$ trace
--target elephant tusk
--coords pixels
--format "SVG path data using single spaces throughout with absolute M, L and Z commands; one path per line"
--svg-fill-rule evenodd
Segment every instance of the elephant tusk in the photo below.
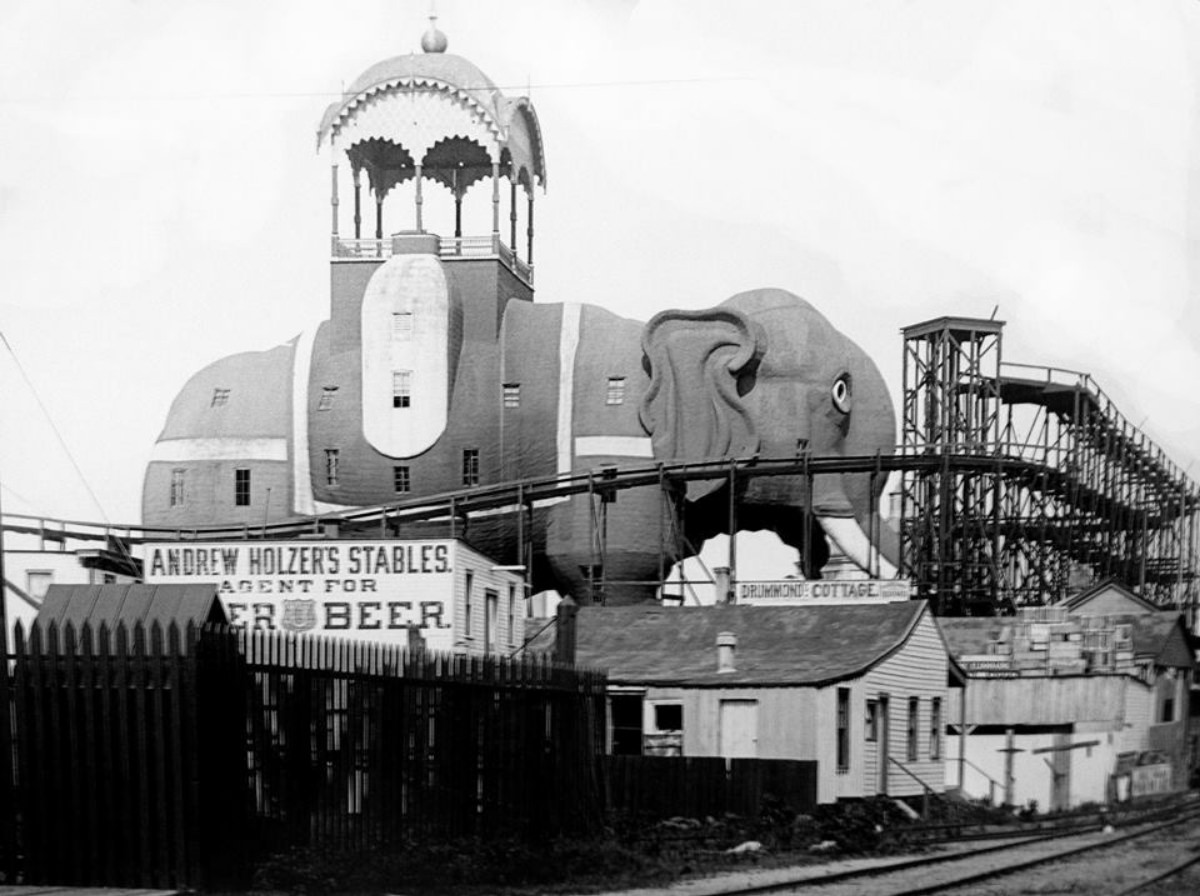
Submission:
M 879 549 L 871 544 L 867 536 L 855 519 L 846 517 L 817 516 L 818 521 L 826 534 L 849 559 L 874 578 L 892 579 L 896 577 L 898 570 L 882 553 Z

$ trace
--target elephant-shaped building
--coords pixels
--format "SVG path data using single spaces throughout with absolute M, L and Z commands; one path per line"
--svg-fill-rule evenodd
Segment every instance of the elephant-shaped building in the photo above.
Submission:
M 446 40 L 434 27 L 422 41 L 423 51 L 372 66 L 325 112 L 317 139 L 332 152 L 331 317 L 314 330 L 269 350 L 224 358 L 194 375 L 175 399 L 145 475 L 142 519 L 147 526 L 254 525 L 496 483 L 625 465 L 677 460 L 889 453 L 895 441 L 894 413 L 876 365 L 803 299 L 774 288 L 747 292 L 705 311 L 666 311 L 646 323 L 621 318 L 599 307 L 533 302 L 533 188 L 546 181 L 541 129 L 529 100 L 506 98 L 470 61 L 445 53 Z M 852 560 L 887 576 L 895 571 L 866 544 L 873 496 L 867 477 L 817 476 L 810 496 L 803 476 L 753 479 L 737 497 L 741 528 L 770 528 L 803 552 L 827 553 L 826 535 Z M 608 592 L 613 603 L 652 595 L 660 566 L 661 493 L 650 489 L 624 491 L 607 509 L 605 578 L 630 584 Z M 588 495 L 535 507 L 532 529 L 534 584 L 579 593 L 593 559 Z M 723 526 L 729 501 L 718 481 L 688 486 L 687 532 L 693 545 Z M 500 516 L 471 523 L 470 540 L 503 563 L 514 559 L 513 521 Z M 435 183 L 454 198 L 454 237 L 442 238 L 426 229 L 425 189 Z M 483 237 L 462 236 L 463 198 L 490 183 L 492 230 Z M 384 238 L 385 198 L 407 195 L 416 226 Z M 363 236 L 362 174 L 375 205 L 374 238 Z M 502 180 L 507 180 L 510 242 L 501 241 Z M 353 238 L 341 230 L 347 187 L 353 197 Z M 523 259 L 515 246 L 522 216 L 528 242 Z M 808 506 L 821 526 L 803 526 L 801 515 Z

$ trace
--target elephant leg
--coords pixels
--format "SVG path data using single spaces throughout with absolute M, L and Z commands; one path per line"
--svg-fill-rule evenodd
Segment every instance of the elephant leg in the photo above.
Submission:
M 828 562 L 830 555 L 830 548 L 824 532 L 816 519 L 811 520 L 806 539 L 805 515 L 803 511 L 791 509 L 777 510 L 770 514 L 773 518 L 771 524 L 761 526 L 775 532 L 784 544 L 797 550 L 800 555 L 801 571 L 807 570 L 806 577 L 816 579 L 821 577 L 821 569 Z
M 670 534 L 670 512 L 657 488 L 621 490 L 613 502 L 603 503 L 599 496 L 578 495 L 549 509 L 546 531 L 546 557 L 560 593 L 569 594 L 580 604 L 599 603 L 618 605 L 651 602 L 657 597 L 661 564 L 668 571 L 676 554 Z

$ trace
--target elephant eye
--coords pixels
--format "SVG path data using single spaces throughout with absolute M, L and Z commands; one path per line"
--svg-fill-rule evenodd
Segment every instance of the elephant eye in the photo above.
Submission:
M 835 382 L 832 388 L 832 399 L 835 407 L 843 413 L 850 413 L 851 407 L 851 396 L 850 379 L 848 375 L 842 375 Z

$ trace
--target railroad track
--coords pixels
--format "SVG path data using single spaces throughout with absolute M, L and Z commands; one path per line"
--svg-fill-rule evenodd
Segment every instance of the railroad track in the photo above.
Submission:
M 919 896 L 972 887 L 1042 865 L 1149 836 L 1159 831 L 1200 818 L 1200 807 L 1192 806 L 1168 821 L 1127 821 L 1121 826 L 1134 828 L 1126 833 L 1105 833 L 1108 824 L 1078 826 L 957 852 L 911 858 L 834 872 L 798 874 L 793 878 L 708 891 L 709 896 L 740 896 L 759 893 L 820 892 L 822 896 L 838 894 L 886 893 L 890 896 Z M 1133 893 L 1200 862 L 1200 852 L 1123 892 Z M 1083 840 L 1079 843 L 1058 844 L 1069 840 Z

